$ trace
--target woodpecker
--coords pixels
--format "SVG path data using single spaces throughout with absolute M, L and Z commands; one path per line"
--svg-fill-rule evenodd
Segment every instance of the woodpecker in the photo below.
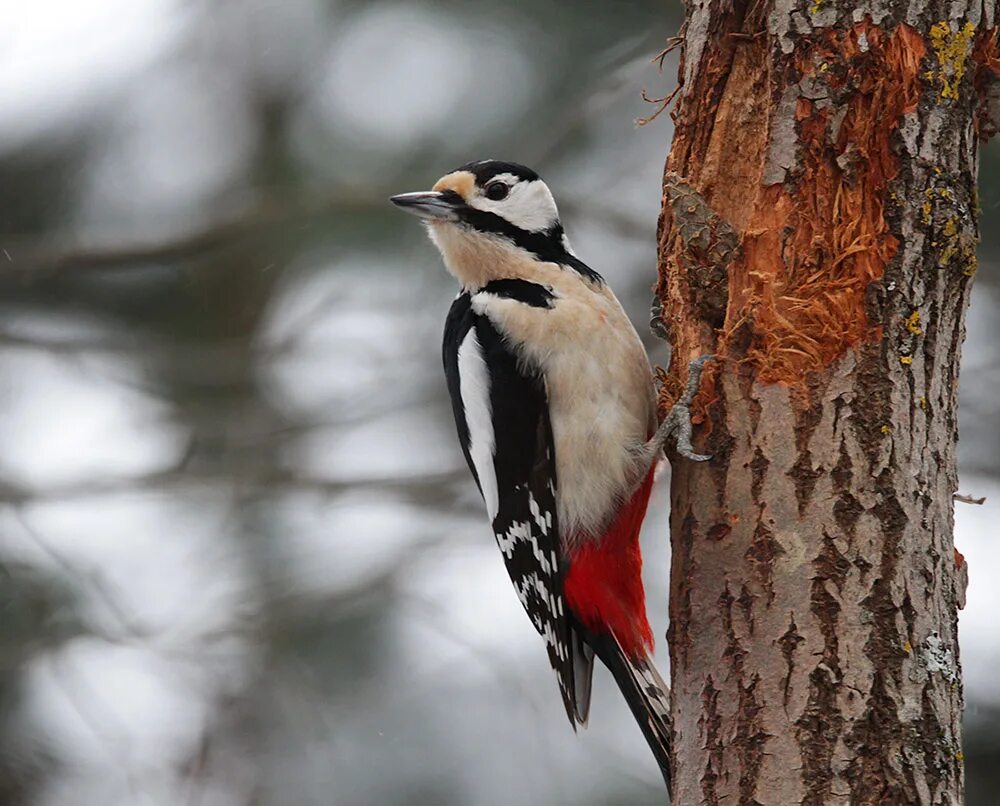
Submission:
M 653 374 L 641 340 L 604 278 L 576 256 L 566 238 L 551 191 L 533 170 L 515 163 L 487 160 L 466 164 L 441 178 L 430 191 L 393 195 L 392 203 L 422 219 L 447 268 L 462 286 L 445 321 L 443 364 L 462 450 L 484 500 L 491 525 L 517 595 L 546 646 L 571 726 L 588 722 L 594 655 L 610 670 L 650 746 L 669 790 L 670 716 L 668 689 L 650 659 L 654 641 L 645 608 L 639 537 L 659 456 L 667 439 L 676 435 L 678 453 L 698 462 L 710 458 L 693 452 L 688 407 L 708 355 L 692 361 L 685 395 L 658 427 Z

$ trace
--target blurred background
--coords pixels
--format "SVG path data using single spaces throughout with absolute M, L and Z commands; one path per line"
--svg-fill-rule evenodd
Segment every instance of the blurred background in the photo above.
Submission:
M 440 331 L 455 288 L 416 222 L 385 203 L 390 193 L 423 189 L 462 161 L 496 156 L 537 166 L 553 188 L 577 251 L 608 278 L 638 325 L 647 322 L 661 171 L 672 133 L 669 115 L 639 129 L 634 121 L 656 110 L 639 95 L 663 96 L 672 89 L 676 63 L 668 59 L 662 75 L 650 62 L 681 22 L 681 7 L 656 0 L 581 3 L 568 0 L 396 0 L 87 0 L 1 0 L 0 62 L 0 804 L 318 804 L 655 804 L 663 787 L 644 743 L 605 674 L 598 675 L 590 730 L 572 736 L 544 652 L 511 589 L 456 443 L 440 370 Z M 961 628 L 968 710 L 965 754 L 971 804 L 994 803 L 1000 765 L 999 611 L 1000 401 L 1000 149 L 983 152 L 983 241 L 963 363 L 961 492 L 989 498 L 985 507 L 957 505 L 957 543 L 971 565 L 971 585 Z M 661 480 L 644 534 L 648 591 L 657 635 L 665 632 L 667 479 Z M 649 339 L 653 360 L 666 361 L 665 348 Z

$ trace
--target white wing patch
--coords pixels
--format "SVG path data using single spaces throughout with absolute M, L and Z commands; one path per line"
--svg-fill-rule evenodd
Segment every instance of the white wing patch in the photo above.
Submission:
M 542 513 L 538 504 L 529 490 L 529 508 L 533 518 L 543 535 L 547 535 L 552 526 L 552 513 L 548 512 Z
M 469 434 L 469 453 L 477 473 L 491 523 L 496 516 L 499 507 L 496 474 L 494 466 L 495 438 L 492 421 L 489 374 L 475 328 L 470 328 L 458 350 L 457 362 L 460 385 L 460 393 Z
M 498 545 L 506 560 L 511 560 L 518 544 L 524 543 L 529 545 L 533 556 L 538 565 L 546 575 L 551 575 L 559 569 L 559 561 L 554 550 L 545 551 L 540 546 L 537 538 L 528 522 L 515 522 L 504 532 L 496 531 L 496 538 Z M 534 514 L 535 521 L 540 525 L 546 521 Z M 543 535 L 547 534 L 546 528 L 541 526 Z M 551 524 L 551 514 L 548 514 L 548 523 Z
M 529 524 L 525 522 L 514 522 L 505 533 L 496 532 L 496 537 L 500 550 L 509 561 L 513 556 L 514 550 L 517 544 L 522 542 L 526 542 L 537 545 L 531 533 L 531 529 Z

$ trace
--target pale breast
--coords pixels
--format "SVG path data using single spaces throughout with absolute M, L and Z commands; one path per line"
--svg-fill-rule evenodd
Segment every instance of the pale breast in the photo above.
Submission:
M 475 295 L 472 305 L 490 317 L 532 366 L 540 367 L 545 377 L 556 456 L 558 513 L 563 539 L 577 539 L 599 534 L 612 517 L 618 505 L 628 496 L 645 469 L 637 466 L 635 452 L 655 427 L 655 404 L 651 370 L 642 343 L 611 290 L 584 282 L 557 267 L 539 277 L 536 265 L 534 282 L 545 282 L 554 295 L 552 308 L 541 309 L 489 295 Z

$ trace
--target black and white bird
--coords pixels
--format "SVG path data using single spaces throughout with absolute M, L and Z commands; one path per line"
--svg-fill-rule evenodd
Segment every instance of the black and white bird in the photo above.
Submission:
M 517 595 L 545 643 L 571 725 L 587 723 L 594 655 L 610 669 L 653 752 L 669 789 L 670 719 L 668 690 L 650 660 L 654 640 L 645 611 L 639 536 L 652 485 L 655 464 L 668 437 L 676 433 L 679 453 L 696 460 L 708 459 L 693 452 L 686 406 L 696 390 L 704 357 L 692 363 L 686 395 L 658 429 L 653 374 L 639 337 L 605 280 L 572 252 L 549 189 L 534 171 L 514 163 L 486 160 L 465 165 L 441 178 L 430 191 L 395 195 L 391 202 L 426 221 L 429 235 L 462 288 L 446 320 L 443 349 L 444 368 L 462 449 L 485 503 L 491 525 Z

